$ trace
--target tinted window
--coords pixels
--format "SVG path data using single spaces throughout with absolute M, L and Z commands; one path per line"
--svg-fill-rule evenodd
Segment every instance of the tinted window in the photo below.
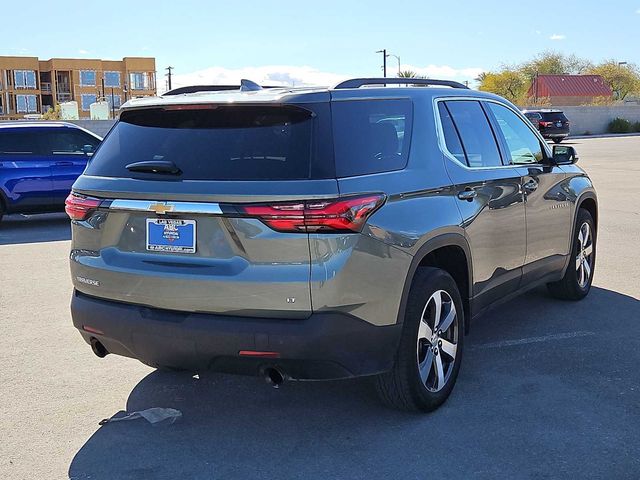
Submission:
M 444 136 L 445 143 L 448 151 L 461 163 L 466 164 L 466 158 L 458 133 L 445 104 L 441 102 L 438 105 Z
M 408 99 L 396 100 L 371 100 L 337 101 L 332 103 L 332 117 L 336 172 L 338 177 L 344 177 L 383 172 L 403 169 L 406 165 L 408 156 L 412 125 L 412 102 Z
M 54 154 L 84 154 L 83 149 L 84 145 L 91 145 L 95 149 L 100 141 L 83 132 L 66 129 L 62 129 L 58 130 L 47 130 L 46 137 L 48 144 L 48 151 Z
M 563 112 L 543 112 L 541 115 L 543 120 L 548 121 L 560 121 L 564 122 L 567 121 L 567 117 L 565 116 Z
M 12 130 L 0 130 L 0 154 L 41 154 L 39 136 L 34 132 L 28 129 L 21 128 L 17 128 Z
M 485 114 L 479 102 L 478 101 L 449 101 L 445 103 L 460 136 L 464 150 L 466 155 L 467 163 L 470 167 L 483 167 L 498 166 L 502 165 L 500 156 L 494 136 Z
M 277 179 L 306 179 L 312 176 L 311 166 L 314 149 L 312 143 L 314 120 L 311 111 L 293 106 L 215 106 L 211 108 L 166 110 L 162 109 L 153 109 L 124 112 L 120 120 L 105 139 L 89 164 L 85 174 L 104 176 L 142 178 L 152 180 L 166 180 L 167 176 L 127 171 L 126 164 L 143 161 L 172 161 L 182 172 L 179 179 L 190 180 L 254 180 Z
M 541 144 L 538 138 L 521 118 L 509 109 L 501 105 L 493 103 L 488 103 L 487 105 L 493 113 L 497 121 L 499 127 L 506 141 L 511 158 L 512 164 L 540 163 L 544 158 L 544 156 Z

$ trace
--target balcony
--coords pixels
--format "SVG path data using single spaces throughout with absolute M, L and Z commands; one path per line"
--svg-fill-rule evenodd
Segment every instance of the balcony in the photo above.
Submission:
M 51 94 L 52 92 L 52 87 L 50 82 L 41 82 L 41 93 L 44 94 Z
M 56 98 L 56 99 L 58 103 L 62 103 L 67 102 L 72 100 L 72 95 L 69 93 L 57 93 Z

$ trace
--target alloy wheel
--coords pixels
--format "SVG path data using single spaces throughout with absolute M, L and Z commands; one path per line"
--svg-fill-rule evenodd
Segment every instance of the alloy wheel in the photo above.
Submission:
M 578 285 L 583 289 L 586 287 L 590 279 L 592 271 L 593 247 L 593 239 L 589 223 L 585 222 L 580 227 L 577 240 L 578 244 L 578 252 L 575 265 L 576 269 Z
M 449 379 L 454 368 L 456 356 L 459 331 L 458 324 L 458 318 L 454 302 L 449 294 L 443 290 L 438 290 L 430 296 L 423 310 L 418 330 L 417 349 L 417 362 L 421 380 L 424 386 L 431 392 L 438 392 L 444 387 Z

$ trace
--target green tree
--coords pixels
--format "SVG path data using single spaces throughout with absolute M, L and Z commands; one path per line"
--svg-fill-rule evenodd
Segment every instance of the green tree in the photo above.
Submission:
M 42 118 L 45 120 L 60 120 L 61 118 L 61 108 L 59 104 L 56 104 L 54 108 L 50 109 L 46 112 L 42 114 Z
M 587 73 L 601 75 L 612 90 L 616 100 L 624 100 L 629 94 L 640 93 L 640 72 L 637 66 L 633 64 L 620 65 L 616 60 L 611 59 L 589 69 Z
M 591 61 L 572 55 L 567 55 L 557 52 L 547 50 L 541 53 L 529 61 L 521 65 L 519 69 L 529 80 L 533 80 L 537 74 L 580 74 L 592 67 Z
M 479 77 L 480 83 L 479 90 L 490 92 L 500 95 L 515 103 L 526 103 L 525 99 L 529 84 L 525 76 L 519 71 L 505 68 L 499 72 L 490 72 L 484 73 Z

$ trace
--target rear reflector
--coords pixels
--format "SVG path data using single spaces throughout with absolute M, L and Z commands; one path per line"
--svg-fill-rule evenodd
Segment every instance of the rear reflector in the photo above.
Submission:
M 104 332 L 98 329 L 85 325 L 81 328 L 87 332 L 100 335 L 104 335 Z
M 239 210 L 248 216 L 257 218 L 274 230 L 282 232 L 310 233 L 317 232 L 357 232 L 361 231 L 368 218 L 384 203 L 385 196 L 381 194 L 370 195 L 328 200 L 312 200 L 281 204 L 267 204 L 238 206 Z
M 72 220 L 83 220 L 87 218 L 92 211 L 99 207 L 101 200 L 94 198 L 84 196 L 71 192 L 65 201 L 65 211 Z
M 274 358 L 278 358 L 280 357 L 280 353 L 276 352 L 256 351 L 246 350 L 239 351 L 239 356 L 253 357 Z

